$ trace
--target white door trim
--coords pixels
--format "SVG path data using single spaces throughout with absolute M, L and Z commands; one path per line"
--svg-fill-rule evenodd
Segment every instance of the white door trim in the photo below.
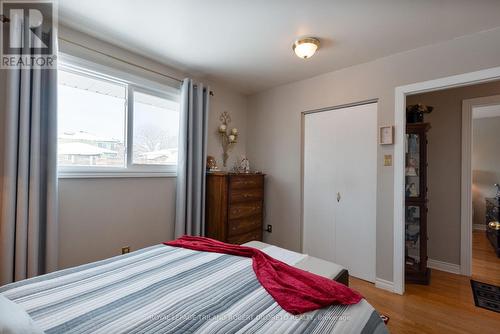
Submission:
M 472 272 L 472 194 L 472 145 L 473 141 L 472 134 L 472 111 L 474 107 L 493 105 L 500 104 L 500 95 L 462 100 L 462 151 L 461 174 L 461 237 L 460 260 L 460 272 L 462 275 L 471 276 Z
M 406 115 L 406 95 L 413 94 L 481 83 L 500 79 L 500 67 L 487 69 L 418 83 L 401 86 L 395 88 L 395 134 L 394 157 L 394 219 L 393 223 L 394 237 L 393 272 L 394 292 L 403 294 L 405 289 L 404 270 L 405 239 L 404 222 L 404 206 L 405 202 L 404 185 L 405 181 L 404 177 L 405 159 L 404 143 L 405 139 Z

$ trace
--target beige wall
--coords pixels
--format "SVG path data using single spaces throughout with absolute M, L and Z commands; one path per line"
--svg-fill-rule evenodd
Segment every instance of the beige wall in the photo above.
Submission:
M 223 169 L 222 149 L 220 137 L 217 131 L 220 124 L 219 115 L 226 110 L 230 113 L 232 120 L 230 124 L 230 128 L 236 127 L 239 130 L 238 141 L 231 150 L 226 169 L 231 169 L 238 160 L 239 162 L 239 157 L 246 154 L 247 134 L 247 97 L 215 84 L 210 87 L 214 90 L 215 94 L 211 99 L 210 115 L 208 125 L 208 141 L 207 154 L 215 157 L 218 166 Z
M 60 259 L 59 263 L 62 268 L 89 262 L 120 254 L 121 247 L 128 245 L 134 250 L 161 242 L 173 238 L 173 228 L 175 212 L 175 178 L 101 178 L 97 179 L 60 179 L 59 188 Z M 229 110 L 233 119 L 232 125 L 240 129 L 241 136 L 230 157 L 230 167 L 237 155 L 245 153 L 246 141 L 246 113 L 247 101 L 246 97 L 222 85 L 201 79 L 210 85 L 215 94 L 211 99 L 211 107 L 209 120 L 208 153 L 214 155 L 221 166 L 221 151 L 218 137 L 214 129 L 218 124 L 219 113 Z M 180 78 L 186 74 L 72 30 L 62 27 L 60 36 L 157 71 Z M 60 46 L 62 52 L 81 57 L 160 82 L 169 83 L 166 79 L 82 49 L 61 41 Z
M 113 179 L 59 179 L 59 218 L 60 250 L 59 267 L 64 268 L 113 256 L 120 254 L 121 247 L 129 245 L 133 251 L 138 249 L 172 239 L 173 235 L 173 223 L 175 208 L 175 178 L 117 178 Z
M 493 67 L 500 66 L 500 29 L 495 29 L 402 53 L 271 89 L 249 97 L 248 122 L 247 154 L 254 165 L 268 174 L 266 186 L 266 224 L 273 223 L 273 234 L 266 233 L 265 240 L 294 250 L 300 250 L 300 165 L 301 161 L 300 150 L 301 141 L 300 122 L 302 111 L 376 98 L 379 98 L 378 111 L 378 125 L 394 124 L 394 90 L 397 86 Z M 393 281 L 393 167 L 382 167 L 384 154 L 393 154 L 393 146 L 379 146 L 377 170 L 378 179 L 377 218 L 377 278 Z
M 428 200 L 428 255 L 430 259 L 456 264 L 460 264 L 461 184 L 461 132 L 462 100 L 500 94 L 500 81 L 472 86 L 445 90 L 410 96 L 406 99 L 408 104 L 421 103 L 435 107 L 434 111 L 425 117 L 425 121 L 430 123 L 432 127 L 428 134 Z
M 500 182 L 500 156 L 499 152 L 500 144 L 500 117 L 473 119 L 473 142 L 472 157 L 473 179 L 473 224 L 483 225 L 486 223 L 485 218 L 485 198 L 496 196 L 496 189 L 493 185 Z

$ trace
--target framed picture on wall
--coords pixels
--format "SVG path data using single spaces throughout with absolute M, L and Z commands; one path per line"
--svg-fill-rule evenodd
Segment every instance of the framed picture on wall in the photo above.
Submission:
M 379 128 L 379 144 L 382 145 L 390 145 L 394 143 L 394 126 L 383 126 Z

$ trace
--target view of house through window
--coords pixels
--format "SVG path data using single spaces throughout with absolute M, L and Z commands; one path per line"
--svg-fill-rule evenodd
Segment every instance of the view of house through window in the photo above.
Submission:
M 126 86 L 113 82 L 65 71 L 59 71 L 58 104 L 58 161 L 60 166 L 102 166 L 125 167 L 126 157 L 125 135 L 126 113 Z
M 177 159 L 179 116 L 178 103 L 140 92 L 134 92 L 133 137 L 133 164 L 177 164 Z
M 58 84 L 58 162 L 60 167 L 81 167 L 82 172 L 90 167 L 134 169 L 149 165 L 177 165 L 177 156 L 179 117 L 179 103 L 143 89 L 130 89 L 126 83 L 116 82 L 97 75 L 62 69 L 59 73 Z M 133 105 L 128 105 L 128 94 L 133 94 Z M 127 153 L 132 155 L 131 164 L 127 166 Z M 132 122 L 132 126 L 127 126 L 127 119 Z M 133 117 L 128 118 L 127 112 L 132 113 Z M 127 150 L 128 145 L 132 145 L 132 150 Z M 133 130 L 128 134 L 127 129 Z

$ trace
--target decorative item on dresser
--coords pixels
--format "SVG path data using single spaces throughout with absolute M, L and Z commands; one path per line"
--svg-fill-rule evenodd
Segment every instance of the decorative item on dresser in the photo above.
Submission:
M 486 223 L 487 225 L 486 230 L 486 234 L 495 251 L 497 256 L 500 258 L 500 200 L 497 196 L 496 198 L 486 198 Z
M 430 279 L 430 270 L 427 266 L 427 172 L 427 132 L 430 128 L 430 123 L 415 123 L 411 124 L 407 124 L 406 133 L 406 165 L 405 178 L 406 184 L 405 191 L 406 195 L 405 206 L 405 277 L 407 282 L 422 284 L 428 284 Z
M 212 238 L 225 242 L 237 244 L 241 244 L 255 240 L 262 241 L 263 223 L 264 185 L 264 174 L 250 173 L 231 173 L 215 172 L 207 174 L 206 199 L 206 213 L 205 226 L 206 236 Z
M 206 166 L 206 170 L 211 172 L 218 171 L 217 163 L 214 157 L 209 155 L 207 157 Z

